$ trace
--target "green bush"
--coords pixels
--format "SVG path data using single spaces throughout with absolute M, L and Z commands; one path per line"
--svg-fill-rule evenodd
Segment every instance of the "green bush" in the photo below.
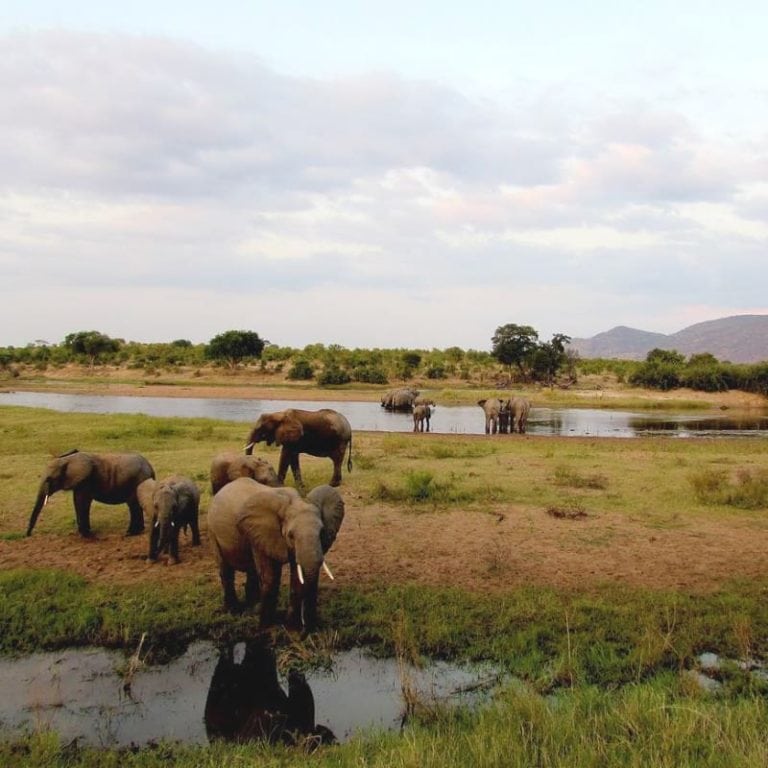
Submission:
M 691 475 L 690 480 L 696 497 L 699 503 L 728 505 L 741 509 L 760 509 L 768 507 L 768 470 L 762 469 L 758 470 L 740 469 L 736 472 L 735 478 L 731 480 L 725 470 L 715 470 L 709 469 Z
M 333 385 L 341 385 L 349 383 L 351 380 L 349 373 L 335 365 L 330 365 L 324 370 L 320 374 L 317 379 L 319 384 L 322 386 Z
M 291 380 L 311 380 L 314 376 L 314 371 L 310 362 L 302 358 L 298 358 L 287 373 L 287 378 Z

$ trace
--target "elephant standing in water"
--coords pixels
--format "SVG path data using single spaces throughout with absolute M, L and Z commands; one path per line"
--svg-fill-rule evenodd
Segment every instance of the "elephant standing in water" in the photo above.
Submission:
M 299 460 L 299 453 L 306 453 L 314 456 L 331 458 L 334 468 L 330 485 L 339 486 L 342 479 L 341 469 L 345 451 L 349 449 L 347 470 L 352 471 L 352 430 L 347 418 L 333 409 L 322 409 L 315 411 L 288 409 L 280 412 L 262 414 L 250 432 L 245 450 L 247 455 L 251 455 L 255 444 L 264 441 L 268 445 L 276 444 L 281 447 L 278 471 L 279 484 L 284 484 L 289 465 L 297 487 L 303 489 Z
M 225 486 L 214 496 L 208 515 L 208 532 L 219 568 L 226 609 L 236 613 L 241 608 L 235 592 L 234 577 L 236 571 L 246 572 L 245 605 L 252 605 L 260 598 L 260 627 L 274 623 L 283 564 L 288 563 L 290 567 L 290 598 L 286 626 L 312 631 L 316 624 L 319 574 L 323 566 L 330 576 L 324 557 L 336 538 L 344 517 L 344 503 L 337 489 L 327 485 L 319 486 L 311 491 L 304 500 L 294 488 L 269 488 L 249 478 L 238 478 Z
M 432 408 L 428 405 L 416 405 L 413 410 L 414 432 L 424 432 L 426 423 L 426 431 L 430 432 L 430 421 L 432 413 Z
M 214 457 L 211 464 L 210 473 L 212 493 L 216 494 L 224 485 L 239 477 L 249 477 L 264 485 L 272 487 L 278 487 L 282 485 L 274 469 L 265 459 L 251 455 L 245 455 L 233 452 L 222 452 Z
M 94 500 L 107 504 L 127 504 L 130 512 L 130 522 L 126 535 L 137 535 L 144 531 L 144 515 L 137 496 L 138 486 L 146 480 L 155 478 L 155 472 L 146 458 L 136 453 L 87 453 L 75 449 L 52 460 L 48 465 L 41 479 L 37 496 L 29 522 L 26 535 L 30 537 L 42 508 L 47 504 L 49 496 L 61 490 L 72 490 L 77 527 L 81 536 L 89 538 L 92 534 L 90 524 L 90 508 Z
M 412 410 L 414 403 L 420 391 L 409 387 L 403 387 L 389 390 L 385 392 L 381 399 L 381 406 L 387 410 L 396 411 L 404 411 L 408 412 Z
M 151 520 L 148 561 L 156 562 L 160 554 L 167 550 L 169 554 L 168 564 L 173 565 L 179 563 L 179 535 L 181 530 L 191 529 L 193 547 L 201 544 L 199 530 L 198 519 L 200 492 L 196 484 L 189 478 L 177 474 L 159 481 L 152 479 L 145 480 L 137 489 L 137 495 L 145 514 L 149 515 Z
M 478 405 L 483 409 L 485 417 L 485 434 L 497 434 L 499 427 L 499 420 L 502 407 L 502 401 L 497 398 L 487 398 L 478 401 Z
M 521 434 L 526 433 L 528 419 L 530 410 L 530 402 L 527 398 L 521 397 L 514 397 L 506 402 L 506 407 L 509 413 L 509 430 L 511 434 L 516 431 Z

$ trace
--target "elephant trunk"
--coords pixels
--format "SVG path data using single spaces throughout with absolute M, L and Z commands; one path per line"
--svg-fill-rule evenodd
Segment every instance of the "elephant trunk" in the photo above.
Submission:
M 318 584 L 321 567 L 323 563 L 323 553 L 319 542 L 316 538 L 308 542 L 298 542 L 296 552 L 297 573 L 300 577 L 300 602 L 301 618 L 305 631 L 311 631 L 315 628 L 317 621 Z
M 50 487 L 49 481 L 46 478 L 41 484 L 30 518 L 26 534 L 27 536 L 31 535 L 39 515 L 43 508 L 47 503 L 49 495 Z

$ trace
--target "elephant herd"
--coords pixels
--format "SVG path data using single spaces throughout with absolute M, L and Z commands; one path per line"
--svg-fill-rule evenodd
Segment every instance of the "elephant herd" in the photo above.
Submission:
M 336 539 L 344 517 L 344 502 L 338 490 L 343 457 L 349 449 L 347 468 L 351 472 L 351 428 L 345 416 L 328 408 L 314 411 L 290 410 L 261 415 L 249 435 L 245 455 L 232 452 L 218 453 L 211 462 L 210 475 L 213 497 L 208 513 L 208 533 L 223 588 L 225 607 L 232 612 L 242 610 L 234 589 L 235 571 L 246 573 L 245 606 L 251 606 L 260 601 L 260 627 L 274 624 L 283 565 L 290 565 L 290 596 L 286 625 L 311 631 L 316 626 L 318 581 L 322 569 L 333 579 L 324 557 Z M 107 504 L 127 504 L 130 515 L 127 535 L 140 535 L 145 529 L 145 517 L 150 519 L 148 562 L 154 562 L 167 550 L 169 564 L 179 563 L 179 531 L 191 529 L 193 546 L 201 544 L 198 523 L 200 490 L 191 478 L 175 474 L 157 481 L 154 469 L 145 457 L 136 453 L 90 453 L 75 449 L 53 459 L 43 474 L 26 532 L 29 537 L 50 496 L 60 490 L 72 491 L 78 532 L 84 537 L 91 537 L 90 510 L 93 500 Z M 334 469 L 330 484 L 318 486 L 304 496 L 295 489 L 282 486 L 290 466 L 298 489 L 304 491 L 299 464 L 299 453 L 332 458 Z M 282 446 L 277 473 L 266 460 L 252 455 L 254 445 L 260 442 Z
M 430 431 L 430 421 L 436 404 L 433 399 L 420 395 L 419 390 L 409 387 L 403 387 L 389 390 L 382 395 L 380 406 L 390 411 L 412 412 L 414 426 L 413 431 L 418 432 Z

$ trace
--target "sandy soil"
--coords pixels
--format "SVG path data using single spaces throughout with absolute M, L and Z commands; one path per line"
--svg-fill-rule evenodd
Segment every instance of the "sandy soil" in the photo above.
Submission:
M 347 518 L 329 559 L 338 581 L 324 584 L 328 589 L 347 584 L 407 583 L 431 585 L 453 585 L 475 591 L 499 591 L 525 584 L 538 584 L 564 588 L 587 588 L 607 582 L 705 592 L 730 579 L 764 577 L 768 570 L 765 524 L 746 520 L 701 521 L 685 528 L 657 530 L 617 514 L 573 520 L 552 518 L 544 510 L 511 505 L 494 508 L 486 514 L 476 511 L 419 511 L 365 503 L 346 493 Z M 83 541 L 74 533 L 64 538 L 36 532 L 33 538 L 0 542 L 0 568 L 36 566 L 71 569 L 97 580 L 112 583 L 189 579 L 191 574 L 207 575 L 217 583 L 214 561 L 206 543 L 204 512 L 202 516 L 203 547 L 193 549 L 188 541 L 181 550 L 182 565 L 146 564 L 147 538 L 98 534 L 98 512 L 94 517 L 97 538 Z M 378 400 L 379 392 L 285 388 L 266 381 L 226 385 L 193 381 L 187 386 L 101 381 L 92 385 L 51 383 L 34 388 L 56 391 L 176 397 L 217 397 Z M 717 395 L 722 408 L 765 407 L 765 399 L 735 392 Z M 712 395 L 675 392 L 673 397 L 693 399 Z M 70 505 L 69 493 L 59 501 Z M 657 400 L 665 394 L 653 392 L 651 396 Z

